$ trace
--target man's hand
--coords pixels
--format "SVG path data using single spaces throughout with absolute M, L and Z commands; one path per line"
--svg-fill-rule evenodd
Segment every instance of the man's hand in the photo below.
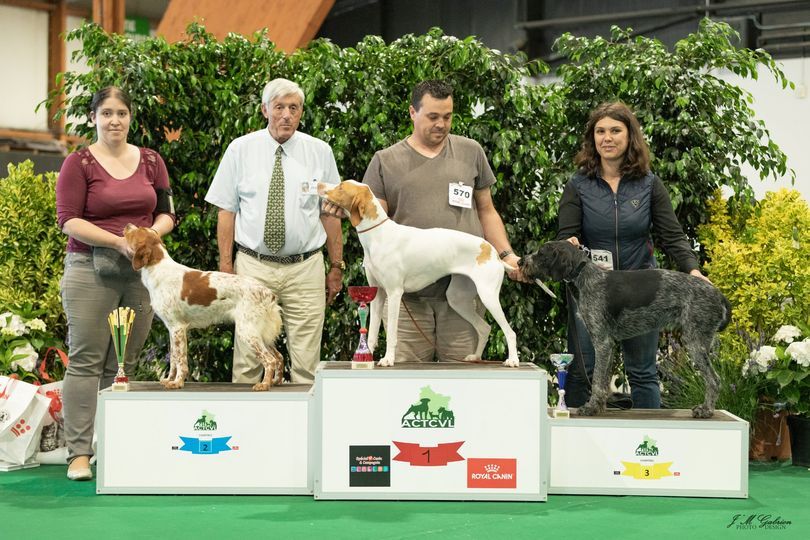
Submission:
M 325 214 L 342 219 L 348 217 L 345 211 L 340 207 L 323 198 L 321 206 L 321 213 Z
M 526 283 L 530 283 L 532 281 L 524 275 L 519 267 L 520 257 L 513 253 L 511 253 L 503 259 L 503 263 L 504 262 L 515 269 L 507 272 L 507 276 L 514 281 Z
M 219 271 L 224 273 L 233 274 L 235 273 L 233 265 L 233 262 L 229 261 L 220 260 L 219 265 Z
M 327 305 L 331 305 L 342 288 L 343 286 L 342 281 L 343 271 L 339 268 L 332 268 L 328 273 L 326 277 L 326 301 Z

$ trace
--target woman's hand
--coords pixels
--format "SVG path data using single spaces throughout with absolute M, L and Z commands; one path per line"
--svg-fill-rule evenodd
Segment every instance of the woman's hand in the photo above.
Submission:
M 569 238 L 566 241 L 577 247 L 580 247 L 580 243 L 577 237 L 573 236 Z
M 712 283 L 710 279 L 704 275 L 698 269 L 694 269 L 688 273 L 691 275 L 702 279 L 711 284 Z
M 117 251 L 131 260 L 134 254 L 134 253 L 130 248 L 126 241 L 125 237 L 117 237 L 116 243 L 113 247 Z

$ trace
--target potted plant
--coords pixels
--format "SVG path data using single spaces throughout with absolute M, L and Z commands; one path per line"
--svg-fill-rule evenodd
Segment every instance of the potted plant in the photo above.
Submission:
M 810 466 L 810 387 L 810 324 L 801 324 L 797 326 L 788 325 L 782 326 L 771 339 L 771 345 L 764 345 L 755 349 L 748 360 L 743 366 L 743 373 L 746 377 L 758 379 L 763 385 L 763 397 L 774 404 L 775 411 L 784 411 L 790 433 L 790 445 L 793 465 Z
M 40 362 L 41 355 L 50 347 L 64 348 L 60 341 L 55 338 L 48 330 L 44 321 L 37 317 L 37 313 L 25 308 L 22 314 L 9 311 L 0 313 L 0 374 L 15 378 L 34 384 L 40 384 L 63 378 L 61 373 L 37 372 L 37 366 Z M 50 368 L 63 372 L 63 367 L 58 364 Z

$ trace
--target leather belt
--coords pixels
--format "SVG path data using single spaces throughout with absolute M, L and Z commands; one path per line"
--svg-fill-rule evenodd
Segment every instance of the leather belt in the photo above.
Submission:
M 266 255 L 258 253 L 255 251 L 236 243 L 237 250 L 240 252 L 262 261 L 266 261 L 283 264 L 292 264 L 302 262 L 321 251 L 320 248 L 306 253 L 284 256 Z

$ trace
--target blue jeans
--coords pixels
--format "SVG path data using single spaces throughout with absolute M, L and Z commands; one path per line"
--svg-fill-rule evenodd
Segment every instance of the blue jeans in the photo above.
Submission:
M 660 408 L 660 391 L 656 363 L 656 356 L 658 348 L 659 331 L 655 330 L 620 342 L 625 370 L 630 385 L 633 408 L 656 409 Z M 572 407 L 578 407 L 585 404 L 590 396 L 590 390 L 595 358 L 595 352 L 588 331 L 581 319 L 576 316 L 576 309 L 569 299 L 568 322 L 568 350 L 575 355 L 576 359 L 569 368 L 569 372 L 566 382 L 566 404 Z M 579 354 L 580 350 L 587 376 L 583 371 Z M 579 350 L 575 338 L 575 334 L 579 342 Z M 576 333 L 571 331 L 576 328 Z

